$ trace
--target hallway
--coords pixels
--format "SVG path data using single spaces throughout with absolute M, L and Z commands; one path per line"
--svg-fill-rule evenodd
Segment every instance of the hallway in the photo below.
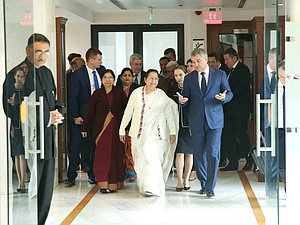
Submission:
M 264 198 L 264 183 L 258 183 L 253 171 L 245 172 L 238 172 L 219 172 L 219 175 L 216 188 L 216 195 L 213 199 L 208 199 L 198 193 L 200 188 L 198 180 L 190 182 L 191 188 L 189 191 L 176 192 L 175 189 L 177 181 L 176 175 L 170 175 L 166 187 L 166 196 L 161 198 L 157 197 L 152 197 L 146 198 L 139 194 L 137 188 L 136 183 L 125 183 L 125 188 L 115 193 L 105 195 L 98 192 L 94 185 L 88 184 L 86 174 L 80 174 L 76 181 L 76 186 L 69 188 L 64 188 L 62 183 L 55 189 L 51 209 L 46 224 L 90 224 L 113 225 L 131 225 L 152 224 L 158 225 L 162 224 L 166 225 L 187 224 L 210 224 L 235 225 L 244 224 L 248 225 L 263 224 L 276 224 L 276 199 Z M 252 189 L 255 189 L 255 193 L 261 193 L 261 196 L 251 196 Z M 266 218 L 274 218 L 274 221 L 264 221 Z M 285 198 L 284 193 L 280 193 L 283 202 Z M 247 187 L 247 180 L 249 180 L 251 186 Z M 274 213 L 274 217 L 269 215 Z M 280 215 L 284 215 L 283 211 Z M 246 184 L 245 188 L 242 186 Z

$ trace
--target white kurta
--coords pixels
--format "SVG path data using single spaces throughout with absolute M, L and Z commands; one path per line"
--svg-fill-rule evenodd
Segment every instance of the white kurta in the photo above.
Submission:
M 150 192 L 155 195 L 162 196 L 165 192 L 165 183 L 168 177 L 173 161 L 176 143 L 169 145 L 169 135 L 177 135 L 178 131 L 178 111 L 176 103 L 167 96 L 162 90 L 158 89 L 148 94 L 148 95 L 143 91 L 144 87 L 140 87 L 134 91 L 131 95 L 122 120 L 119 133 L 121 135 L 125 135 L 125 128 L 132 118 L 131 127 L 129 133 L 132 143 L 132 154 L 134 163 L 134 167 L 137 174 L 137 182 L 140 193 Z

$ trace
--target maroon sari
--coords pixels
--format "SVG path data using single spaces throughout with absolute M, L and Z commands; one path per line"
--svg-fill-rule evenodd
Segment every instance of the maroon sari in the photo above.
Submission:
M 119 128 L 118 124 L 110 110 L 105 119 L 102 131 L 97 135 L 96 141 L 96 145 L 94 163 L 94 172 L 96 179 L 98 183 L 99 189 L 108 189 L 111 191 L 115 191 L 120 188 L 124 186 L 123 179 L 124 173 L 124 169 L 123 162 L 124 158 L 123 155 L 124 147 L 120 141 L 118 133 L 119 132 Z M 112 92 L 107 94 L 109 108 L 112 106 L 113 98 Z

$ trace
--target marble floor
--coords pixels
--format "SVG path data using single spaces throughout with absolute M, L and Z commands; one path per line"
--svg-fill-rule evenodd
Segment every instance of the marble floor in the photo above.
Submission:
M 214 198 L 210 199 L 204 196 L 200 196 L 198 192 L 200 188 L 198 180 L 190 182 L 191 188 L 189 191 L 176 192 L 175 189 L 177 180 L 176 175 L 170 175 L 166 187 L 166 195 L 163 197 L 144 197 L 138 193 L 136 183 L 125 183 L 125 188 L 115 193 L 106 194 L 95 193 L 87 203 L 85 199 L 86 206 L 80 211 L 78 215 L 69 222 L 62 223 L 76 207 L 94 186 L 88 184 L 86 174 L 80 174 L 76 181 L 76 186 L 69 188 L 65 188 L 62 184 L 57 187 L 54 192 L 50 213 L 46 224 L 76 224 L 125 225 L 174 225 L 185 224 L 236 225 L 277 224 L 277 216 L 276 199 L 270 199 L 265 197 L 264 190 L 264 183 L 259 183 L 253 172 L 249 171 L 246 175 L 262 210 L 265 221 L 257 221 L 256 214 L 257 207 L 252 208 L 246 192 L 239 176 L 237 172 L 219 172 L 217 184 L 215 191 L 216 195 Z M 284 192 L 280 194 L 280 213 L 284 215 L 285 203 Z M 280 216 L 280 220 L 285 217 Z

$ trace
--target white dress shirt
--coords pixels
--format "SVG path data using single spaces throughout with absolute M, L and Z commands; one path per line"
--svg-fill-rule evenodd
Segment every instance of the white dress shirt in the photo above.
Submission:
M 86 65 L 87 70 L 88 72 L 89 78 L 91 89 L 91 93 L 92 95 L 95 90 L 95 85 L 93 71 L 96 71 L 98 83 L 99 83 L 99 87 L 101 87 L 101 80 L 99 74 L 95 68 L 95 70 L 91 69 Z
M 205 70 L 203 72 L 205 73 L 206 85 L 207 86 L 208 85 L 209 73 L 209 66 L 207 66 Z M 198 78 L 200 90 L 201 90 L 201 85 L 202 77 L 201 72 L 198 72 Z

